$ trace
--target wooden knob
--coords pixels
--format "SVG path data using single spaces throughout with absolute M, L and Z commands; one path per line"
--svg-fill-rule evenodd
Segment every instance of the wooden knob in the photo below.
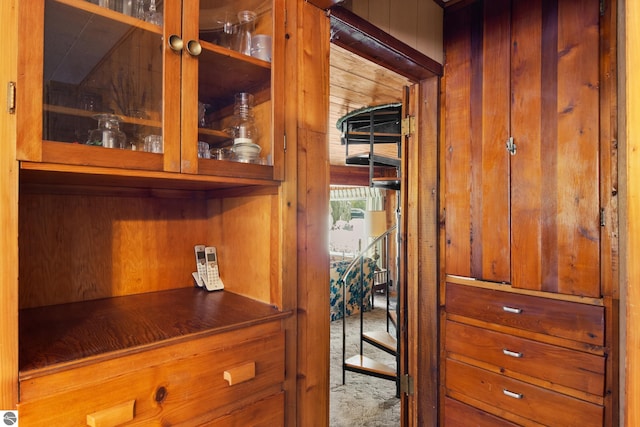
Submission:
M 199 56 L 202 51 L 202 47 L 200 43 L 196 40 L 190 40 L 187 44 L 187 50 L 190 55 L 195 56 Z
M 169 38 L 168 43 L 170 48 L 175 51 L 181 51 L 184 47 L 184 43 L 182 39 L 179 36 L 175 35 L 170 35 Z
M 133 420 L 134 416 L 134 412 L 135 400 L 131 400 L 109 408 L 99 411 L 87 415 L 86 420 L 87 425 L 93 427 L 107 427 L 116 426 L 124 423 Z
M 228 382 L 230 386 L 244 382 L 249 380 L 255 377 L 255 362 L 251 362 L 244 364 L 224 371 L 224 379 Z

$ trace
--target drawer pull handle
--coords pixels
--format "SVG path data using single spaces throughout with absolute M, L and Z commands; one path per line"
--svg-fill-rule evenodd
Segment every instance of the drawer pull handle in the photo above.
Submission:
M 515 393 L 510 391 L 506 389 L 503 389 L 503 392 L 506 396 L 517 399 L 522 399 L 523 397 L 524 396 L 520 393 Z
M 520 352 L 517 352 L 511 351 L 507 349 L 503 349 L 503 354 L 508 356 L 518 358 L 522 358 L 523 356 L 524 355 Z
M 86 422 L 88 426 L 95 427 L 105 427 L 116 426 L 124 423 L 133 420 L 134 416 L 134 412 L 135 400 L 131 400 L 109 408 L 86 415 Z
M 250 362 L 243 365 L 226 370 L 225 370 L 223 375 L 225 380 L 229 383 L 230 386 L 244 382 L 254 378 L 255 376 L 255 362 Z
M 503 306 L 503 310 L 506 312 L 516 314 L 520 314 L 522 311 L 522 309 L 518 308 L 511 307 L 507 306 Z

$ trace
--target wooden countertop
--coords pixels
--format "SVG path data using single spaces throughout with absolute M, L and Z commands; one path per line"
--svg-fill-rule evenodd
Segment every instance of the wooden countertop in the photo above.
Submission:
M 46 374 L 58 370 L 155 348 L 185 340 L 230 331 L 287 317 L 290 313 L 280 311 L 276 307 L 226 291 L 210 292 L 194 287 L 43 307 L 24 309 L 19 312 L 19 359 L 20 379 Z

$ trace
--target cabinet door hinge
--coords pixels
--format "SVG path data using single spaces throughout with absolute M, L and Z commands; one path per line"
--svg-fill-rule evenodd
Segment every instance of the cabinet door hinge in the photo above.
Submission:
M 9 114 L 15 114 L 16 105 L 16 84 L 17 83 L 9 81 L 7 87 L 7 110 Z
M 414 378 L 406 374 L 401 376 L 400 377 L 400 392 L 409 395 L 413 395 L 414 393 Z
M 407 116 L 402 120 L 401 127 L 402 136 L 405 137 L 409 136 L 415 133 L 415 117 L 413 116 Z
M 606 221 L 605 210 L 604 208 L 600 208 L 600 226 L 603 227 L 606 225 Z
M 600 16 L 604 16 L 605 10 L 605 0 L 600 0 Z
M 283 138 L 283 149 L 285 153 L 287 149 L 287 138 L 286 133 L 284 133 Z
M 515 155 L 516 153 L 516 145 L 514 142 L 513 137 L 509 137 L 506 143 L 506 148 L 510 155 Z

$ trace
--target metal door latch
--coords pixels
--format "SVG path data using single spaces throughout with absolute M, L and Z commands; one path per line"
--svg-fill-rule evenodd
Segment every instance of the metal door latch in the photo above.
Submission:
M 515 155 L 516 153 L 516 145 L 514 142 L 513 137 L 509 137 L 506 143 L 506 147 L 508 152 L 512 155 Z

